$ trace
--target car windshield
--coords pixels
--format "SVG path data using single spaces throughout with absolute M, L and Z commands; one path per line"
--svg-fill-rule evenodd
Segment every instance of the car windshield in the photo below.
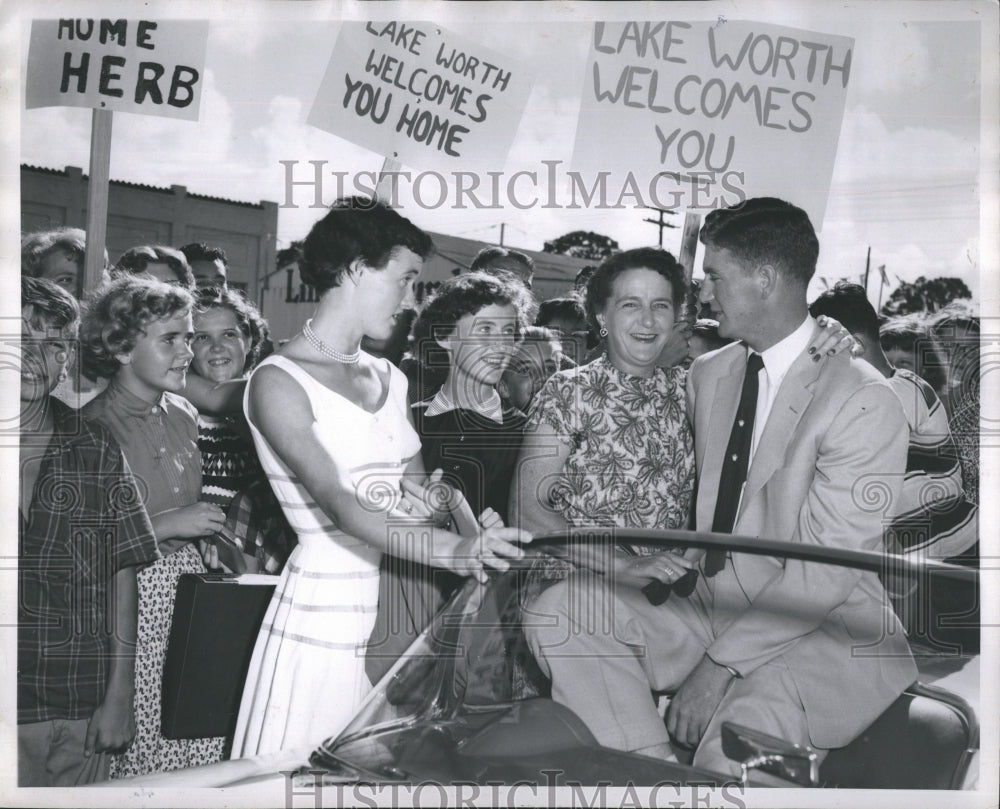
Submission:
M 553 548 L 536 550 L 505 574 L 493 574 L 486 586 L 469 579 L 426 630 L 378 684 L 343 732 L 323 745 L 329 753 L 348 742 L 417 720 L 452 716 L 458 708 L 472 712 L 548 693 L 549 684 L 529 652 L 522 629 L 522 609 L 544 588 L 565 577 L 573 567 Z
M 443 757 L 453 761 L 455 750 L 468 749 L 469 741 L 498 717 L 507 716 L 514 703 L 550 696 L 550 683 L 531 654 L 523 629 L 528 620 L 543 620 L 531 614 L 531 603 L 543 590 L 566 577 L 587 554 L 594 554 L 594 543 L 571 544 L 551 541 L 542 544 L 504 573 L 493 573 L 485 586 L 469 578 L 418 639 L 377 684 L 342 733 L 327 740 L 311 757 L 311 764 L 333 772 L 347 764 L 357 777 L 405 778 L 412 772 L 405 757 L 435 741 L 426 734 L 435 729 L 450 752 Z M 890 570 L 877 570 L 887 557 L 857 551 L 825 560 L 876 571 L 885 579 L 891 573 L 899 584 L 915 572 L 927 576 L 927 565 L 894 564 Z M 810 557 L 810 551 L 777 542 L 788 556 Z M 782 555 L 758 538 L 755 553 Z

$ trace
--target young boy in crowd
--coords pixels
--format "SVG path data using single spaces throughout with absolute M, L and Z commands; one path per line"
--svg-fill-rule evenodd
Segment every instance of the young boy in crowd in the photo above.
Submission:
M 81 420 L 81 415 L 50 395 L 71 362 L 79 324 L 79 305 L 67 291 L 44 279 L 22 278 L 22 333 L 20 390 L 19 596 L 18 601 L 18 786 L 79 786 L 108 778 L 108 752 L 129 746 L 135 731 L 133 708 L 135 640 L 137 615 L 136 567 L 158 559 L 156 542 L 134 480 L 117 442 L 103 426 Z
M 522 413 L 527 414 L 535 395 L 554 372 L 573 365 L 572 361 L 562 355 L 559 337 L 554 331 L 545 327 L 537 326 L 528 326 L 523 329 L 520 341 L 514 351 L 497 387 L 499 394 Z
M 978 533 L 978 512 L 976 506 L 965 498 L 957 450 L 949 426 L 948 414 L 931 384 L 910 368 L 897 365 L 898 354 L 911 361 L 921 342 L 920 333 L 897 326 L 890 330 L 891 340 L 885 341 L 885 329 L 880 330 L 877 315 L 861 285 L 842 282 L 818 297 L 809 308 L 813 316 L 827 315 L 838 319 L 863 348 L 862 357 L 882 374 L 897 397 L 911 430 L 906 471 L 892 526 L 885 533 L 887 551 L 966 563 L 975 558 Z M 965 627 L 973 632 L 944 632 L 944 625 L 936 626 L 938 616 L 966 614 L 967 602 L 975 600 L 972 593 L 954 592 L 955 583 L 932 580 L 923 589 L 911 580 L 898 580 L 890 574 L 885 583 L 911 640 L 936 645 L 941 641 L 968 644 L 977 642 L 978 627 Z M 898 347 L 903 343 L 909 344 L 909 354 Z

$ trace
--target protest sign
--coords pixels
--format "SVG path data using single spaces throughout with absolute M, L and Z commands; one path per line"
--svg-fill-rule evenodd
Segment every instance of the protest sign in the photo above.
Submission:
M 71 106 L 197 120 L 202 86 L 209 24 L 206 20 L 87 19 L 37 19 L 32 21 L 26 81 L 26 107 Z
M 743 196 L 779 196 L 805 208 L 818 229 L 823 220 L 850 77 L 854 43 L 852 38 L 811 32 L 781 26 L 720 18 L 716 22 L 660 21 L 595 23 L 586 70 L 574 155 L 575 167 L 599 166 L 614 176 L 630 176 L 643 189 L 658 190 L 653 198 L 677 200 L 677 187 L 686 188 L 685 201 L 690 208 L 708 208 L 737 203 Z
M 430 22 L 344 22 L 307 123 L 400 162 L 418 168 L 484 170 L 502 168 L 528 98 L 532 81 L 526 70 L 508 58 Z

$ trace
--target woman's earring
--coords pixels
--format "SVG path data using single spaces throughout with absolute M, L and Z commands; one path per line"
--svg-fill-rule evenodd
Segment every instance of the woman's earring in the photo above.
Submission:
M 602 326 L 599 331 L 599 334 L 601 338 L 605 338 L 608 336 L 608 332 L 607 328 Z
M 68 377 L 68 373 L 65 368 L 59 371 L 58 377 L 58 381 L 60 384 L 66 381 Z

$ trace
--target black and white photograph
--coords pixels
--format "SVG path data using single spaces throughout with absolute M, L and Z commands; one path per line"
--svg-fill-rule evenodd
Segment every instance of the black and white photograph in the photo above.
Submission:
M 995 807 L 1000 799 L 1000 567 L 1000 440 L 1000 174 L 1000 4 L 997 0 L 609 2 L 463 2 L 11 0 L 0 5 L 0 195 L 2 552 L 0 690 L 0 804 L 14 806 L 800 807 L 805 806 Z

